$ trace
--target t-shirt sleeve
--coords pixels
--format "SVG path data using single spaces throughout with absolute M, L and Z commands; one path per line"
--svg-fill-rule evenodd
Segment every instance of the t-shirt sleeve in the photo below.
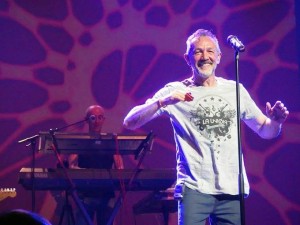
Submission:
M 147 99 L 146 104 L 149 104 L 170 94 L 174 88 L 172 85 L 173 84 L 168 84 L 154 94 L 152 98 Z M 159 116 L 165 113 L 168 113 L 168 106 L 164 106 L 166 107 L 162 107 L 155 113 Z
M 260 110 L 248 92 L 244 87 L 243 85 L 240 86 L 241 94 L 241 119 L 244 120 L 251 120 L 263 115 L 262 111 Z

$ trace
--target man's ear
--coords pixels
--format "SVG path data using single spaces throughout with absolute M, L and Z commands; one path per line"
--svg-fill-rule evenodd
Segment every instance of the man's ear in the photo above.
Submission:
M 188 65 L 189 66 L 191 66 L 189 58 L 189 56 L 186 52 L 184 55 L 184 58 L 186 62 Z
M 216 63 L 219 64 L 220 63 L 222 54 L 220 52 L 217 57 Z

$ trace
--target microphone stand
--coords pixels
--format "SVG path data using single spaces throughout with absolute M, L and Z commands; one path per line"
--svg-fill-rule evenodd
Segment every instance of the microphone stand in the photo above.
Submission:
M 24 143 L 29 143 L 25 145 L 27 147 L 31 146 L 32 154 L 31 173 L 32 192 L 32 211 L 35 212 L 35 175 L 34 171 L 35 167 L 35 161 L 36 157 L 35 155 L 36 143 L 36 139 L 40 136 L 37 134 L 32 136 L 31 136 L 18 141 L 19 144 Z M 59 128 L 60 129 L 56 128 L 55 131 L 56 131 L 68 128 L 68 127 L 76 125 L 86 121 L 88 119 L 84 119 L 84 120 L 79 121 L 63 127 Z
M 238 64 L 239 56 L 239 52 L 236 48 L 235 51 L 235 64 L 236 84 L 236 97 L 237 117 L 237 128 L 238 146 L 238 150 L 239 170 L 239 187 L 240 209 L 241 221 L 241 225 L 245 225 L 245 209 L 244 192 L 245 194 L 244 187 L 243 167 L 243 165 L 242 167 L 243 157 L 241 143 L 241 132 L 240 113 L 240 97 L 239 78 L 239 70 Z
M 32 153 L 32 157 L 31 174 L 32 190 L 31 195 L 32 193 L 32 211 L 35 212 L 35 177 L 34 173 L 35 163 L 35 156 L 36 140 L 39 136 L 40 135 L 35 135 L 18 141 L 18 143 L 25 143 L 23 142 L 29 143 L 25 145 L 28 147 L 31 146 Z
M 80 124 L 90 119 L 88 118 L 86 119 L 84 119 L 79 121 L 65 126 L 60 128 L 55 128 L 54 131 L 55 132 L 66 129 L 67 128 L 75 125 Z M 51 128 L 50 131 L 52 130 Z

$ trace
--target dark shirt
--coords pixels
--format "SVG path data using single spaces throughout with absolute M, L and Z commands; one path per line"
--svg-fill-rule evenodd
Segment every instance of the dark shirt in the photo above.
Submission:
M 85 168 L 90 169 L 88 168 L 95 169 L 111 169 L 113 165 L 114 161 L 113 156 L 111 155 L 93 155 L 86 154 L 88 155 L 78 155 L 78 166 L 81 168 Z M 92 187 L 91 188 L 83 191 L 79 191 L 79 195 L 83 197 L 101 197 L 110 198 L 114 197 L 114 191 L 112 190 L 105 191 L 101 190 L 98 190 Z
M 114 160 L 112 155 L 79 155 L 78 158 L 78 166 L 81 168 L 86 168 L 103 169 L 111 169 L 113 165 Z

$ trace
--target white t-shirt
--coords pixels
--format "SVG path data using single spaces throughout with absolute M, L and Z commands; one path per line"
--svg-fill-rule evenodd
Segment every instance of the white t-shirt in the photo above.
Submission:
M 192 102 L 179 102 L 175 104 L 164 107 L 157 111 L 158 115 L 165 114 L 169 116 L 173 128 L 176 147 L 177 169 L 177 183 L 183 183 L 190 188 L 206 194 L 228 194 L 235 195 L 239 194 L 239 187 L 238 185 L 239 175 L 237 130 L 236 105 L 236 82 L 217 77 L 217 85 L 213 87 L 194 86 L 187 80 L 180 82 L 173 82 L 168 84 L 146 102 L 155 101 L 160 98 L 167 95 L 176 89 L 190 92 L 194 98 Z M 242 120 L 251 120 L 261 115 L 261 111 L 256 105 L 245 88 L 240 83 L 240 114 Z M 249 194 L 249 185 L 243 162 L 244 186 L 245 194 Z

